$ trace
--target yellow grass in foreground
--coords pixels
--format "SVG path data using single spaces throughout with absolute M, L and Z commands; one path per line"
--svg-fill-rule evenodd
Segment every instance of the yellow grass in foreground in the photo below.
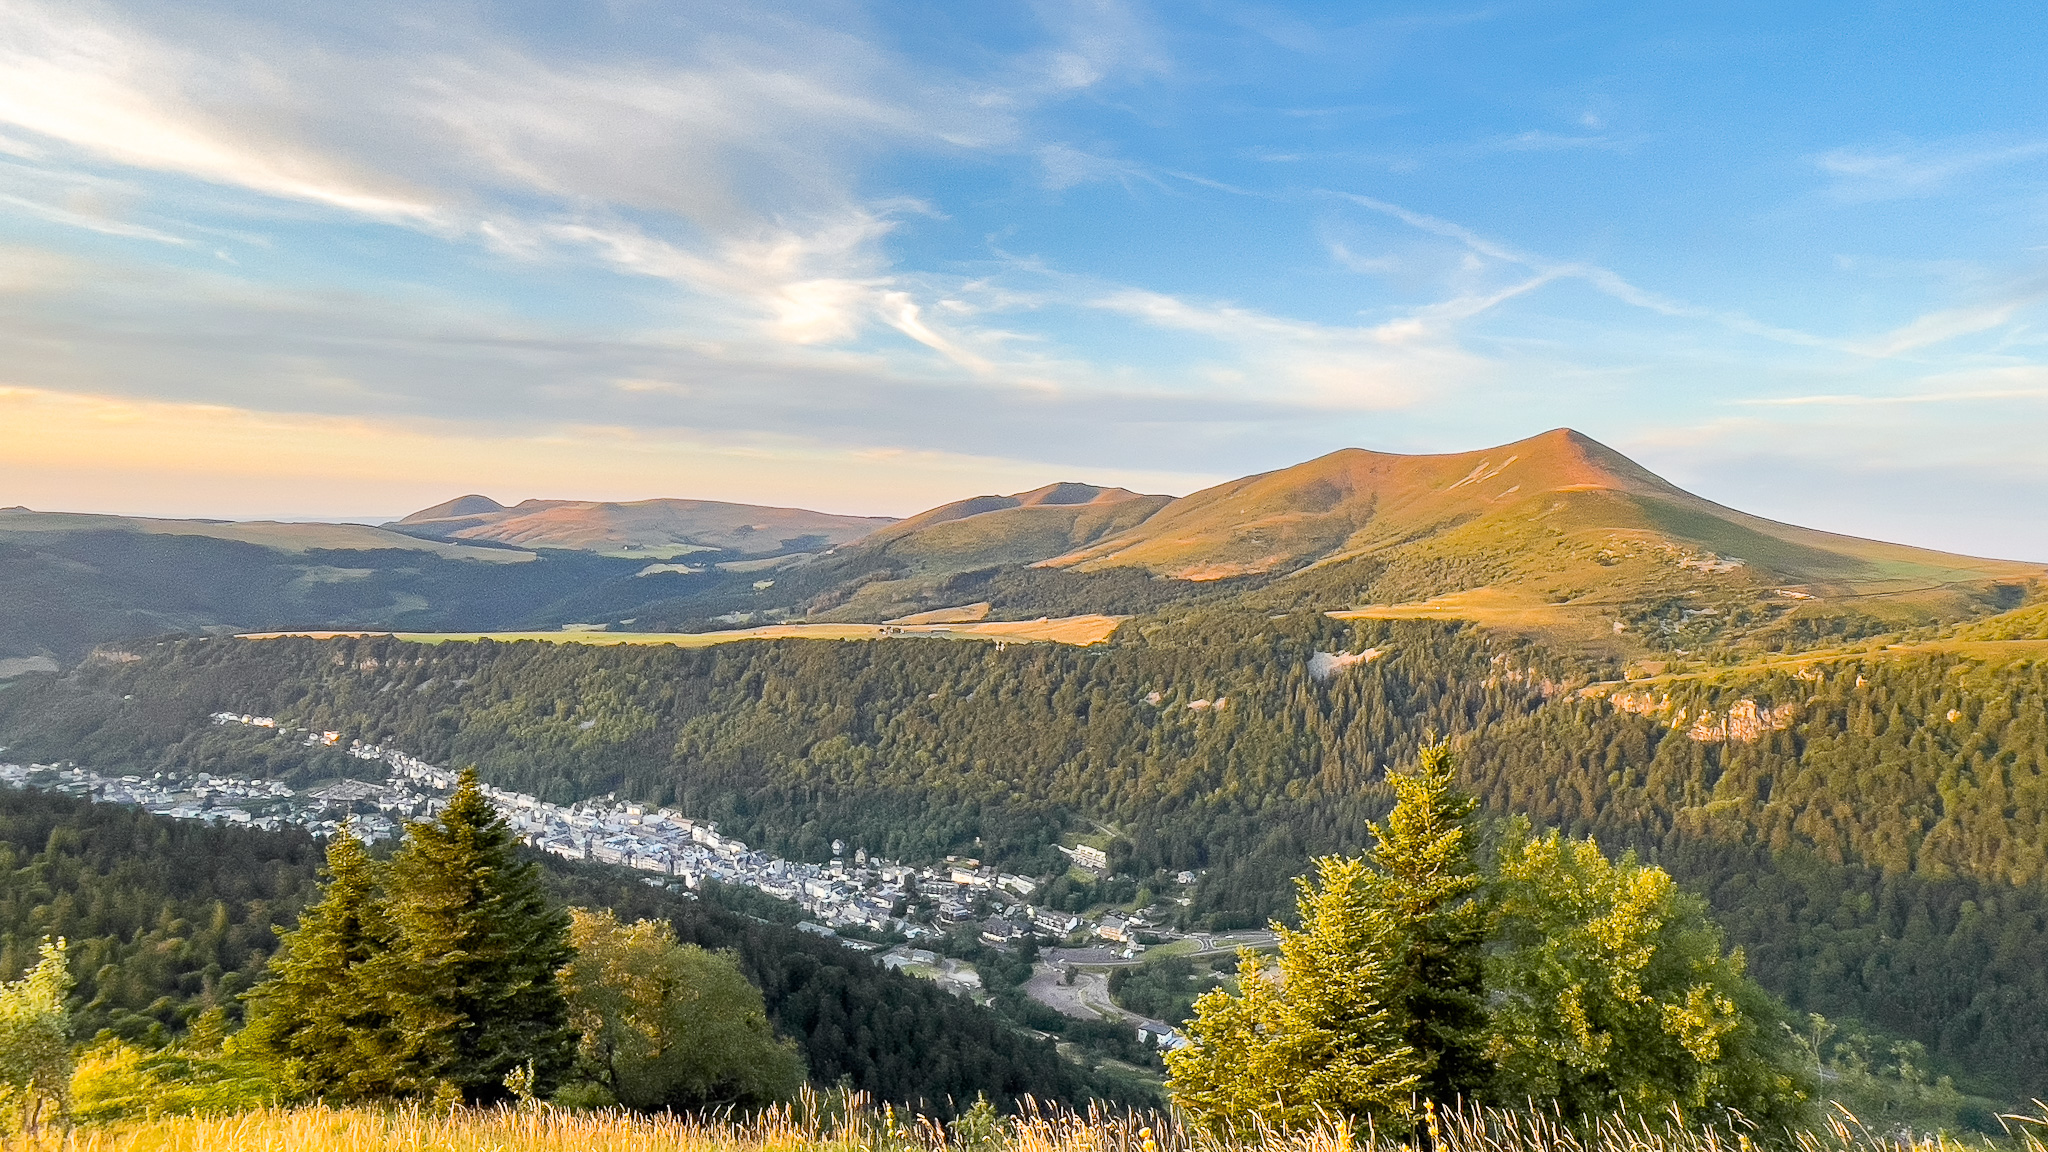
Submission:
M 1444 1113 L 1406 1141 L 1334 1128 L 1287 1134 L 1263 1134 L 1233 1146 L 1148 1114 L 1032 1110 L 1024 1118 L 953 1129 L 902 1113 L 859 1107 L 832 1107 L 808 1092 L 802 1102 L 753 1119 L 728 1121 L 537 1109 L 459 1110 L 450 1116 L 419 1108 L 388 1109 L 308 1107 L 264 1110 L 218 1117 L 178 1117 L 74 1130 L 33 1146 L 62 1152 L 369 1152 L 388 1149 L 445 1152 L 973 1152 L 1222 1152 L 1250 1148 L 1272 1152 L 1754 1152 L 1760 1145 L 1746 1136 L 1677 1124 L 1668 1117 L 1611 1117 L 1590 1130 L 1572 1130 L 1541 1112 L 1491 1109 Z M 1845 1112 L 1793 1141 L 1794 1152 L 1943 1152 L 1983 1146 L 1943 1137 L 1871 1132 Z M 2048 1152 L 2041 1139 L 2042 1118 L 2008 1118 L 2014 1152 Z
M 320 639 L 388 635 L 404 641 L 433 644 L 488 639 L 505 643 L 524 640 L 599 645 L 670 645 L 693 648 L 751 640 L 782 639 L 869 640 L 909 636 L 1013 642 L 1054 642 L 1083 647 L 1106 641 L 1127 616 L 1085 615 L 1035 620 L 945 624 L 875 624 L 859 623 L 785 624 L 703 633 L 639 633 L 588 631 L 437 633 L 315 630 L 240 634 L 242 639 L 258 640 L 292 637 Z

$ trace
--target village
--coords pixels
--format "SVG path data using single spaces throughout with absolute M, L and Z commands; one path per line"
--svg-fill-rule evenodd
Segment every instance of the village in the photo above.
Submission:
M 1041 881 L 958 856 L 918 868 L 833 841 L 829 863 L 784 860 L 720 832 L 716 824 L 674 811 L 604 796 L 563 805 L 485 784 L 482 790 L 528 847 L 565 859 L 594 861 L 647 873 L 646 883 L 689 893 L 708 883 L 746 888 L 795 904 L 808 916 L 798 927 L 858 951 L 875 952 L 882 965 L 930 980 L 967 999 L 981 999 L 981 980 L 973 964 L 942 956 L 938 948 L 970 927 L 983 945 L 1004 950 L 1042 941 L 1041 978 L 1029 989 L 1034 997 L 1069 1015 L 1124 1017 L 1150 1044 L 1169 1048 L 1185 1042 L 1171 1026 L 1119 1010 L 1104 994 L 1086 995 L 1102 969 L 1139 962 L 1148 947 L 1187 939 L 1197 954 L 1271 942 L 1267 933 L 1185 937 L 1168 926 L 1159 908 L 1088 916 L 1029 904 Z M 341 732 L 281 730 L 308 746 L 341 747 L 350 757 L 384 766 L 384 781 L 345 779 L 298 792 L 282 782 L 203 773 L 107 776 L 74 764 L 0 764 L 0 785 L 30 785 L 137 807 L 171 818 L 273 829 L 296 826 L 322 838 L 349 833 L 368 843 L 396 839 L 407 820 L 433 815 L 457 785 L 459 774 L 396 749 L 355 740 L 344 743 Z M 1099 875 L 1109 867 L 1103 849 L 1082 844 L 1061 849 L 1076 870 Z M 274 717 L 221 712 L 213 723 L 277 729 Z M 1192 885 L 1196 874 L 1183 871 L 1178 883 Z

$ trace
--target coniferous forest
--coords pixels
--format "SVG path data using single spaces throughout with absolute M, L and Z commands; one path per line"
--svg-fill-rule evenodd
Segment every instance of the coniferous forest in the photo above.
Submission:
M 1320 853 L 1361 851 L 1392 802 L 1383 777 L 1435 737 L 1450 739 L 1484 811 L 1637 851 L 1706 899 L 1759 982 L 1793 1007 L 1871 1031 L 1877 1044 L 1916 1043 L 1967 1089 L 2010 1101 L 2048 1092 L 2048 1024 L 2026 1006 L 2048 1000 L 2048 671 L 2023 659 L 1994 664 L 1962 650 L 1861 656 L 1794 670 L 1742 670 L 1627 688 L 1625 701 L 1580 694 L 1595 672 L 1535 645 L 1452 624 L 1355 622 L 1189 608 L 1133 621 L 1100 648 L 907 641 L 885 643 L 759 642 L 692 649 L 477 642 L 419 645 L 386 638 L 138 643 L 59 675 L 25 677 L 0 692 L 0 739 L 17 759 L 75 759 L 104 771 L 164 768 L 325 779 L 351 767 L 339 751 L 296 748 L 264 732 L 207 724 L 215 709 L 262 713 L 396 747 L 439 763 L 475 765 L 487 781 L 562 801 L 609 792 L 678 807 L 776 854 L 822 860 L 833 838 L 912 862 L 964 851 L 1035 876 L 1064 870 L 1052 847 L 1063 835 L 1106 834 L 1112 882 L 1146 883 L 1163 871 L 1200 870 L 1189 922 L 1222 928 L 1291 916 L 1294 878 Z M 1700 718 L 1741 711 L 1767 718 L 1753 733 L 1696 735 Z M 1318 681 L 1308 670 L 1314 652 L 1377 653 Z M 26 964 L 35 930 L 19 930 L 13 963 Z M 1040 899 L 1093 900 L 1057 882 Z
M 324 846 L 302 833 L 208 826 L 42 791 L 0 788 L 0 947 L 14 976 L 35 963 L 38 942 L 48 936 L 67 939 L 76 981 L 71 995 L 73 1031 L 83 1040 L 101 1035 L 152 1048 L 187 1034 L 212 1009 L 236 1028 L 247 1010 L 243 995 L 261 982 L 280 941 L 318 894 Z M 776 1033 L 793 1039 L 812 1079 L 943 1112 L 980 1094 L 1079 1103 L 1091 1098 L 1149 1101 L 1143 1089 L 1094 1077 L 994 1014 L 946 994 L 930 983 L 883 970 L 834 942 L 725 908 L 713 899 L 687 900 L 652 888 L 613 868 L 548 860 L 543 877 L 551 900 L 671 924 L 680 942 L 733 955 L 750 983 L 760 989 Z

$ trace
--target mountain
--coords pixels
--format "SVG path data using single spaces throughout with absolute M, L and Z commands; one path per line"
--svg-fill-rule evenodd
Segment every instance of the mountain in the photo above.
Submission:
M 892 518 L 844 516 L 798 509 L 682 499 L 611 502 L 529 499 L 509 508 L 485 496 L 468 495 L 413 513 L 386 527 L 412 536 L 451 541 L 486 541 L 528 548 L 574 549 L 616 556 L 667 559 L 697 550 L 721 550 L 760 556 L 827 549 L 859 539 L 896 521 Z
M 883 620 L 905 615 L 922 616 L 994 595 L 977 580 L 959 577 L 999 570 L 1017 570 L 1142 524 L 1173 498 L 1073 482 L 1062 482 L 1015 494 L 978 496 L 941 505 L 879 530 L 848 548 L 824 566 L 819 576 L 838 583 L 809 606 L 816 617 L 835 620 Z M 1053 612 L 1115 610 L 1100 602 L 1074 602 L 1072 588 L 1054 595 L 1055 608 L 1036 602 L 1007 605 L 1012 615 L 1039 615 L 1042 609 Z
M 32 544 L 76 533 L 126 533 L 163 537 L 194 537 L 252 545 L 281 552 L 301 555 L 313 551 L 363 551 L 398 550 L 493 563 L 514 563 L 533 560 L 532 553 L 488 545 L 481 546 L 423 538 L 363 524 L 179 519 L 34 511 L 23 508 L 0 509 L 0 540 Z
M 1604 445 L 1568 428 L 1494 448 L 1441 455 L 1403 455 L 1348 448 L 1290 468 L 1231 481 L 1176 500 L 1126 529 L 1042 561 L 1044 567 L 1083 573 L 1135 567 L 1162 577 L 1199 582 L 1235 577 L 1284 578 L 1279 586 L 1312 590 L 1321 605 L 1371 615 L 1456 617 L 1639 649 L 1686 644 L 1685 627 L 1727 635 L 1797 618 L 1838 617 L 1848 606 L 1877 625 L 1902 626 L 2012 607 L 2048 571 L 2037 565 L 1968 557 L 1822 532 L 1749 515 L 1686 492 Z

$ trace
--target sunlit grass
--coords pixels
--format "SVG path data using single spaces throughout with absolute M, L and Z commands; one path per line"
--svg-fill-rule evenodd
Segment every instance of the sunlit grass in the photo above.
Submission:
M 1667 1116 L 1612 1116 L 1587 1129 L 1538 1110 L 1474 1109 L 1427 1116 L 1414 1134 L 1399 1139 L 1372 1132 L 1354 1133 L 1335 1125 L 1293 1133 L 1261 1132 L 1230 1142 L 1148 1113 L 1030 1109 L 1020 1118 L 997 1120 L 987 1115 L 948 1127 L 929 1119 L 806 1093 L 798 1103 L 751 1117 L 680 1117 L 533 1108 L 463 1109 L 446 1114 L 425 1108 L 331 1108 L 315 1106 L 125 1122 L 55 1133 L 29 1147 L 64 1152 L 367 1152 L 389 1150 L 448 1152 L 1222 1152 L 1243 1147 L 1275 1152 L 1752 1152 L 1772 1141 L 1720 1128 L 1682 1124 Z M 1942 1152 L 1987 1146 L 1984 1139 L 1870 1130 L 1844 1111 L 1790 1141 L 1793 1152 Z M 2016 1152 L 2048 1152 L 2041 1135 L 2048 1120 L 2007 1117 L 2011 1135 L 2000 1143 Z
M 1024 621 L 990 621 L 975 623 L 890 625 L 859 623 L 779 624 L 699 633 L 649 633 L 593 631 L 523 631 L 459 633 L 432 633 L 317 630 L 242 634 L 241 638 L 253 640 L 299 637 L 316 639 L 390 635 L 402 641 L 430 644 L 490 640 L 509 643 L 525 640 L 593 645 L 666 645 L 693 648 L 751 640 L 785 639 L 870 640 L 911 637 L 1011 642 L 1047 641 L 1077 646 L 1089 646 L 1107 640 L 1126 617 L 1096 614 Z

